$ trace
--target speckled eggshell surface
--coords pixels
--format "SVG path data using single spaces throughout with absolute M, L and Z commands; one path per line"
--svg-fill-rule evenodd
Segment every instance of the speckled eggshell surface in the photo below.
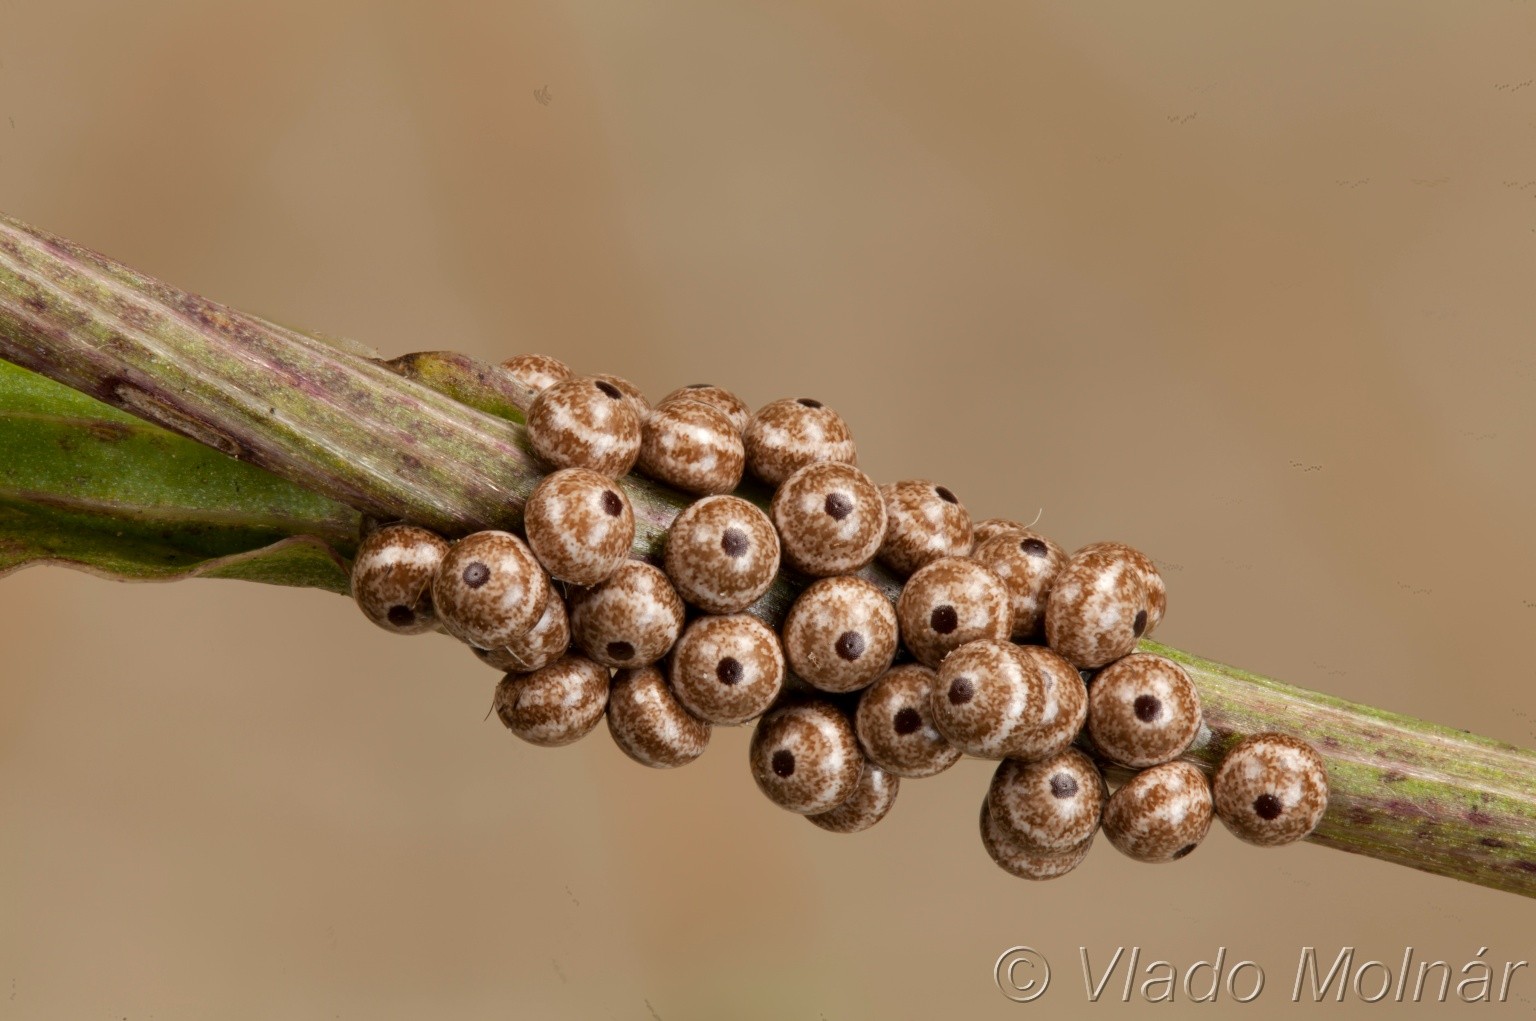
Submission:
M 742 437 L 726 414 L 712 405 L 693 400 L 679 399 L 664 403 L 653 410 L 642 426 L 642 442 L 637 464 L 641 472 L 687 493 L 697 495 L 730 493 L 739 484 L 744 470 L 745 456 Z
M 1064 853 L 1088 840 L 1098 827 L 1107 792 L 1102 776 L 1092 760 L 1076 748 L 1069 748 L 1049 758 L 1029 763 L 1007 758 L 996 769 L 988 792 L 989 808 L 995 823 L 1019 846 L 1038 853 Z
M 584 657 L 572 653 L 532 673 L 506 675 L 497 688 L 494 706 L 497 715 L 514 735 L 536 745 L 554 747 L 570 744 L 589 733 L 603 717 L 608 699 L 609 670 Z
M 704 616 L 689 623 L 674 647 L 670 660 L 669 678 L 675 695 L 692 714 L 714 725 L 738 725 L 756 718 L 770 707 L 782 689 L 785 675 L 785 660 L 778 635 L 768 626 L 748 615 Z
M 605 380 L 583 377 L 558 382 L 541 391 L 528 409 L 526 423 L 528 437 L 535 454 L 553 467 L 584 467 L 614 478 L 624 475 L 635 465 L 641 447 L 641 419 L 632 402 L 619 387 Z
M 690 715 L 677 699 L 657 666 L 616 671 L 611 684 L 607 708 L 608 727 L 615 744 L 631 759 L 650 768 L 667 769 L 679 767 L 697 759 L 706 750 L 711 734 L 710 725 Z
M 573 593 L 571 609 L 571 628 L 574 641 L 590 657 L 603 665 L 615 668 L 644 666 L 657 661 L 669 651 L 680 633 L 684 618 L 683 603 L 661 570 L 643 562 L 628 560 L 601 585 Z
M 1018 736 L 1029 734 L 1038 726 L 1045 702 L 1043 677 L 1017 654 L 1007 640 L 983 639 L 962 646 L 942 662 L 930 706 L 935 725 L 948 741 L 966 754 L 988 759 L 1001 759 L 1013 753 Z
M 807 816 L 808 821 L 820 828 L 830 832 L 847 834 L 861 832 L 875 825 L 885 817 L 894 805 L 900 786 L 900 778 L 883 770 L 875 764 L 866 761 L 859 780 L 852 794 L 836 807 L 826 812 Z
M 854 572 L 872 562 L 884 537 L 887 521 L 884 502 L 872 480 L 855 466 L 837 462 L 819 462 L 800 468 L 779 486 L 771 502 L 769 514 L 779 534 L 783 558 L 793 568 L 814 578 Z
M 1148 621 L 1149 596 L 1142 567 L 1114 544 L 1102 543 L 1085 547 L 1072 555 L 1055 578 L 1046 607 L 1046 637 L 1050 646 L 1078 667 L 1098 668 L 1132 652 Z
M 1173 761 L 1141 771 L 1126 782 L 1109 798 L 1103 814 L 1102 827 L 1106 836 L 1118 850 L 1135 860 L 1151 864 L 1178 860 L 1192 853 L 1209 833 L 1213 817 L 1213 800 L 1209 782 L 1197 767 L 1186 761 Z
M 901 638 L 916 660 L 935 669 L 951 651 L 971 642 L 983 639 L 1005 639 L 1010 635 L 1012 618 L 1006 589 L 994 573 L 970 559 L 950 557 L 936 560 L 915 572 L 904 585 L 896 604 Z
M 855 715 L 855 729 L 861 745 L 868 757 L 886 771 L 906 778 L 921 778 L 935 775 L 951 766 L 961 758 L 962 752 L 953 746 L 933 724 L 932 697 L 939 678 L 934 671 L 919 664 L 908 663 L 891 668 L 862 693 Z
M 872 583 L 858 577 L 846 576 L 822 579 L 807 587 L 796 599 L 784 621 L 782 632 L 787 658 L 795 673 L 813 686 L 828 692 L 851 692 L 867 686 L 890 667 L 898 645 L 898 629 L 895 609 L 885 593 Z
M 829 461 L 852 463 L 856 462 L 856 447 L 847 425 L 837 412 L 815 399 L 802 397 L 777 400 L 760 408 L 748 423 L 744 433 L 747 468 L 757 479 L 776 487 L 797 470 L 810 463 Z
M 1088 692 L 1081 674 L 1060 656 L 1047 648 L 1039 646 L 1014 646 L 1014 655 L 1027 663 L 1042 679 L 1044 700 L 1039 720 L 1033 727 L 1016 732 L 1009 740 L 1009 756 L 1028 761 L 1049 757 L 1065 749 L 1076 740 L 1086 721 L 1088 710 Z
M 1144 768 L 1173 760 L 1187 750 L 1200 731 L 1202 715 L 1198 692 L 1188 674 L 1177 663 L 1160 656 L 1141 653 L 1123 657 L 1097 673 L 1088 697 L 1088 730 L 1096 746 L 1106 757 L 1131 768 Z
M 727 614 L 744 610 L 769 589 L 779 569 L 780 549 L 779 536 L 765 512 L 747 501 L 730 495 L 707 496 L 690 504 L 674 520 L 667 533 L 664 561 L 666 572 L 683 600 L 709 613 Z
M 977 544 L 972 557 L 997 575 L 1007 589 L 1012 617 L 1012 637 L 1017 641 L 1041 639 L 1045 634 L 1045 613 L 1051 588 L 1068 559 L 1061 547 L 1045 536 L 1025 529 L 1000 534 Z
M 1312 746 L 1298 738 L 1280 733 L 1259 733 L 1242 739 L 1227 752 L 1216 772 L 1212 784 L 1215 811 L 1233 835 L 1258 846 L 1276 846 L 1299 840 L 1313 831 L 1322 818 L 1328 805 L 1328 782 L 1325 762 Z
M 634 540 L 635 522 L 631 504 L 621 488 L 609 477 L 587 468 L 568 468 L 555 471 L 540 480 L 524 506 L 524 526 L 530 548 L 552 577 L 578 585 L 591 586 L 609 577 L 628 556 Z
M 878 553 L 878 559 L 898 574 L 905 576 L 943 556 L 967 556 L 972 550 L 972 527 L 970 515 L 951 490 L 927 480 L 906 480 L 881 486 L 880 491 L 886 506 L 888 521 L 885 537 Z
M 743 433 L 752 416 L 751 408 L 733 392 L 717 385 L 704 383 L 696 383 L 679 388 L 666 395 L 655 405 L 658 409 L 675 400 L 694 400 L 709 405 L 724 413 L 735 431 L 739 434 Z
M 418 634 L 435 630 L 437 620 L 431 597 L 432 582 L 449 549 L 449 544 L 433 532 L 410 525 L 396 524 L 378 528 L 363 538 L 354 557 L 350 575 L 351 595 L 366 617 L 380 628 L 399 634 Z
M 546 573 L 523 541 L 512 533 L 492 530 L 472 534 L 456 541 L 445 556 L 432 584 L 432 600 L 442 624 L 449 633 L 474 646 L 487 649 L 502 648 L 534 626 L 542 614 L 550 590 Z
M 864 760 L 849 720 L 836 708 L 826 703 L 810 702 L 781 707 L 760 718 L 749 751 L 752 774 L 762 792 L 778 806 L 800 814 L 810 815 L 829 811 L 853 795 L 862 774 Z
M 1079 846 L 1062 853 L 1041 853 L 1025 847 L 997 825 L 989 809 L 988 799 L 983 798 L 980 815 L 980 830 L 983 847 L 994 862 L 1002 869 L 1015 877 L 1038 881 L 1058 878 L 1071 872 L 1085 859 L 1093 843 L 1092 836 Z
M 535 391 L 541 391 L 570 377 L 572 373 L 567 364 L 555 357 L 543 354 L 522 354 L 506 359 L 500 363 L 501 367 L 519 382 Z

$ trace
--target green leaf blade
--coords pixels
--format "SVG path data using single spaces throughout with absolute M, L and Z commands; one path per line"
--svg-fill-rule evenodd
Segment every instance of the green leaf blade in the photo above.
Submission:
M 176 435 L 17 366 L 0 361 L 0 576 L 33 563 L 60 564 L 123 580 L 168 580 L 190 577 L 228 577 L 346 592 L 346 559 L 356 544 L 358 512 L 198 443 Z

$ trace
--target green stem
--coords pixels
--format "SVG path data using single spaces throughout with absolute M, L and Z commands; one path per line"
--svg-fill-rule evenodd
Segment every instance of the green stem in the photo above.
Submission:
M 454 354 L 432 353 L 384 362 L 167 286 L 64 240 L 0 216 L 0 356 L 374 517 L 408 519 L 454 536 L 485 527 L 518 527 L 524 500 L 542 472 L 517 421 L 532 395 L 495 369 Z M 1175 658 L 1189 669 L 1203 696 L 1207 728 L 1187 757 L 1210 771 L 1230 744 L 1244 734 L 1278 729 L 1310 740 L 1328 762 L 1331 805 L 1312 842 L 1523 895 L 1536 897 L 1536 753 L 1284 684 L 1144 641 L 1143 648 Z M 667 526 L 688 498 L 633 475 L 623 481 L 637 513 L 636 557 L 659 558 Z M 803 581 L 785 575 L 751 611 L 777 625 Z M 875 567 L 864 573 L 894 598 L 900 581 Z M 748 486 L 742 494 L 762 504 L 767 493 Z

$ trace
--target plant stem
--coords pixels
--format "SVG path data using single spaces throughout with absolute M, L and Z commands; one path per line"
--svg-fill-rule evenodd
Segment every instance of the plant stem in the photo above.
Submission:
M 374 517 L 407 519 L 453 536 L 488 527 L 518 528 L 523 502 L 542 473 L 516 420 L 532 395 L 500 372 L 459 355 L 427 353 L 385 363 L 165 285 L 63 239 L 0 216 L 0 356 Z M 1536 897 L 1536 753 L 1291 686 L 1144 641 L 1142 648 L 1174 658 L 1188 669 L 1202 695 L 1207 726 L 1187 757 L 1209 772 L 1229 745 L 1245 734 L 1278 729 L 1310 740 L 1326 760 L 1330 777 L 1330 805 L 1311 841 L 1502 890 Z M 689 498 L 633 475 L 621 481 L 636 509 L 635 556 L 657 561 L 668 524 Z M 784 574 L 751 611 L 776 626 L 804 581 Z M 900 580 L 878 567 L 862 572 L 895 598 Z M 741 494 L 762 504 L 766 491 L 749 485 Z

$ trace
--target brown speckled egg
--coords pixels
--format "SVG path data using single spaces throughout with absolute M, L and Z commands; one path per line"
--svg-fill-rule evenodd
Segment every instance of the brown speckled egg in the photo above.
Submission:
M 886 816 L 894 804 L 900 785 L 899 778 L 866 761 L 854 792 L 840 804 L 829 811 L 807 816 L 808 821 L 829 832 L 846 834 L 860 832 L 873 826 Z
M 969 559 L 948 557 L 937 560 L 918 570 L 906 582 L 896 603 L 901 638 L 915 658 L 925 665 L 936 668 L 948 653 L 964 644 L 981 639 L 1005 639 L 1010 635 L 1012 618 L 1006 588 L 990 570 Z
M 959 647 L 940 664 L 937 683 L 930 703 L 934 724 L 949 743 L 967 754 L 986 759 L 1000 759 L 1012 754 L 1018 737 L 1029 734 L 1039 723 L 1045 700 L 1043 679 L 1030 663 L 1014 653 L 1016 647 L 1002 639 L 981 639 Z
M 1012 636 L 1017 642 L 1044 638 L 1046 607 L 1051 586 L 1069 557 L 1054 541 L 1032 531 L 1020 529 L 993 537 L 977 545 L 972 558 L 991 570 L 1002 580 L 1008 592 L 1012 618 Z
M 777 634 L 760 620 L 744 615 L 701 617 L 689 624 L 677 641 L 671 658 L 669 676 L 674 693 L 692 714 L 714 725 L 738 725 L 756 718 L 770 707 L 783 687 L 786 664 Z
M 664 559 L 666 572 L 683 600 L 709 613 L 724 614 L 739 612 L 749 606 L 769 589 L 779 569 L 780 547 L 778 535 L 767 515 L 754 505 L 736 496 L 718 495 L 697 500 L 681 511 L 668 529 Z
M 1097 673 L 1088 698 L 1088 730 L 1100 753 L 1116 762 L 1136 769 L 1171 761 L 1187 750 L 1198 734 L 1203 719 L 1197 689 L 1183 668 L 1167 658 L 1150 654 L 1133 654 L 1117 660 Z
M 1097 668 L 1131 653 L 1147 626 L 1149 598 L 1144 573 L 1138 563 L 1110 544 L 1094 544 L 1073 554 L 1055 578 L 1046 607 L 1046 637 L 1050 646 L 1078 667 Z
M 1105 835 L 1118 850 L 1137 861 L 1156 863 L 1178 860 L 1193 852 L 1209 832 L 1213 816 L 1213 801 L 1210 787 L 1203 773 L 1189 762 L 1174 761 L 1149 768 L 1133 776 L 1110 797 L 1104 809 L 1102 824 Z
M 808 464 L 825 461 L 856 463 L 856 448 L 846 423 L 834 410 L 811 398 L 788 398 L 775 401 L 759 409 L 749 422 L 744 433 L 747 468 L 752 475 L 771 486 L 778 486 L 793 473 Z
M 547 747 L 565 746 L 588 734 L 603 717 L 608 698 L 609 670 L 583 657 L 572 653 L 532 673 L 506 675 L 496 689 L 494 708 L 497 715 L 512 733 L 530 743 Z
M 967 556 L 972 550 L 972 528 L 969 514 L 949 489 L 926 480 L 908 480 L 880 486 L 880 491 L 886 507 L 888 523 L 884 539 L 878 553 L 879 559 L 896 573 L 905 576 L 943 556 Z
M 563 600 L 551 584 L 544 610 L 536 624 L 527 633 L 515 637 L 501 649 L 485 650 L 470 646 L 472 652 L 483 662 L 505 672 L 524 673 L 538 670 L 566 653 L 571 643 L 567 609 Z
M 884 502 L 876 486 L 861 470 L 849 464 L 838 462 L 818 462 L 799 469 L 780 485 L 770 504 L 770 516 L 779 533 L 783 558 L 791 567 L 814 578 L 855 572 L 874 559 L 885 533 L 887 520 Z
M 657 666 L 616 671 L 610 689 L 607 711 L 608 725 L 616 745 L 631 759 L 650 768 L 675 768 L 693 761 L 704 753 L 711 734 L 711 726 L 688 713 L 672 692 Z
M 793 604 L 783 623 L 785 651 L 792 669 L 797 675 L 815 687 L 828 692 L 851 692 L 867 686 L 890 667 L 899 642 L 895 609 L 884 593 L 875 585 L 855 576 L 820 579 L 805 589 Z
M 592 378 L 607 383 L 620 391 L 625 401 L 635 413 L 637 421 L 643 423 L 652 411 L 652 406 L 639 387 L 627 379 L 611 374 L 596 374 Z
M 526 417 L 527 433 L 535 454 L 554 467 L 584 467 L 615 479 L 629 472 L 638 458 L 641 444 L 641 421 L 622 390 L 606 380 L 583 377 L 564 380 L 541 391 L 530 406 Z
M 995 824 L 1022 848 L 1039 853 L 1064 853 L 1089 839 L 1098 827 L 1107 792 L 1102 775 L 1091 759 L 1076 748 L 1068 748 L 1049 758 L 1031 763 L 1006 758 L 995 771 L 988 794 L 990 811 Z
M 350 578 L 352 596 L 366 617 L 378 627 L 399 634 L 417 634 L 435 630 L 437 621 L 431 598 L 432 581 L 449 549 L 449 544 L 434 533 L 412 525 L 394 524 L 371 531 L 361 542 L 353 561 Z
M 570 377 L 572 372 L 564 362 L 552 356 L 541 354 L 522 354 L 504 360 L 501 365 L 511 376 L 534 391 L 541 391 Z
M 1293 736 L 1277 733 L 1259 733 L 1242 739 L 1226 753 L 1213 779 L 1214 810 L 1229 830 L 1243 841 L 1262 846 L 1277 846 L 1299 840 L 1313 831 L 1325 813 L 1328 800 L 1328 781 L 1325 763 L 1311 745 Z
M 641 448 L 637 464 L 641 472 L 687 493 L 700 495 L 729 493 L 740 483 L 744 466 L 744 447 L 739 431 L 733 427 L 727 415 L 711 405 L 691 400 L 673 400 L 657 407 L 643 423 Z
M 781 707 L 760 718 L 752 738 L 749 755 L 752 774 L 762 792 L 778 806 L 807 816 L 833 810 L 854 793 L 862 773 L 864 759 L 851 726 L 841 711 L 826 702 L 806 702 Z
M 644 666 L 661 659 L 671 648 L 680 633 L 684 617 L 684 606 L 662 570 L 645 563 L 629 559 L 603 583 L 573 594 L 571 609 L 571 630 L 575 642 L 589 657 L 606 666 L 617 668 Z
M 747 404 L 732 392 L 716 385 L 704 383 L 696 383 L 674 390 L 657 403 L 657 409 L 674 400 L 694 400 L 714 407 L 725 414 L 738 434 L 743 433 L 752 416 L 751 411 Z
M 998 826 L 989 809 L 989 799 L 983 798 L 980 816 L 980 828 L 983 846 L 994 862 L 1005 871 L 1017 877 L 1036 881 L 1058 878 L 1072 871 L 1085 859 L 1093 843 L 1092 835 L 1080 845 L 1063 853 L 1040 853 L 1024 847 Z
M 523 540 L 510 533 L 491 530 L 472 534 L 455 542 L 444 557 L 432 585 L 432 601 L 443 627 L 456 637 L 472 645 L 487 649 L 502 648 L 532 628 L 542 615 L 550 589 L 547 576 Z
M 524 524 L 529 546 L 548 572 L 557 579 L 584 586 L 596 584 L 611 575 L 628 556 L 635 536 L 635 521 L 630 501 L 613 479 L 586 468 L 567 468 L 550 473 L 538 483 L 525 505 Z
M 1098 542 L 1085 547 L 1077 552 L 1099 551 L 1123 557 L 1130 561 L 1141 576 L 1147 595 L 1145 624 L 1138 637 L 1144 637 L 1151 634 L 1161 622 L 1166 612 L 1166 585 L 1155 563 L 1143 552 L 1126 544 L 1117 542 Z
M 953 765 L 963 755 L 939 731 L 932 720 L 932 698 L 939 678 L 934 671 L 919 664 L 909 663 L 891 668 L 861 694 L 854 720 L 856 735 L 868 758 L 888 773 L 907 778 L 921 778 L 936 775 Z
M 1044 703 L 1040 718 L 1035 726 L 1015 733 L 1010 739 L 1010 757 L 1026 761 L 1034 761 L 1058 754 L 1074 742 L 1084 726 L 1087 715 L 1088 690 L 1080 673 L 1063 658 L 1049 649 L 1041 646 L 1014 646 L 1015 654 L 1032 666 L 1042 679 L 1044 691 Z
M 997 518 L 988 518 L 973 523 L 973 540 L 975 548 L 995 537 L 1015 531 L 1023 531 L 1028 530 L 1029 526 L 1011 519 Z

